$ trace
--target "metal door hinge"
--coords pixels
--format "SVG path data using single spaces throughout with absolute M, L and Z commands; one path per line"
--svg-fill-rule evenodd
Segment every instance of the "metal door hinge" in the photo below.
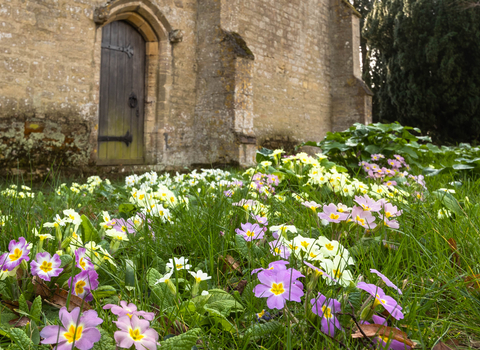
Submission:
M 131 142 L 132 144 L 133 138 L 133 136 L 127 130 L 127 133 L 123 136 L 98 136 L 98 142 L 107 142 L 114 141 L 123 142 L 126 144 L 127 148 Z
M 118 51 L 126 53 L 129 58 L 133 57 L 134 53 L 134 51 L 131 45 L 130 44 L 126 47 L 122 47 L 113 45 L 105 45 L 107 44 L 101 46 L 101 47 L 106 49 Z

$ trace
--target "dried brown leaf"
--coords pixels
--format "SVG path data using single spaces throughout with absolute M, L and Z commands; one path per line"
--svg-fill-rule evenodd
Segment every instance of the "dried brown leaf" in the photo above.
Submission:
M 42 279 L 41 279 L 36 276 L 34 276 L 32 282 L 34 284 L 35 288 L 35 294 L 40 296 L 45 299 L 46 298 L 50 298 L 52 293 L 48 286 L 44 283 Z
M 226 257 L 220 256 L 219 259 L 226 263 L 227 266 L 231 269 L 240 273 L 242 273 L 240 266 L 240 263 L 235 260 L 232 256 L 228 255 Z M 223 272 L 225 272 L 224 270 Z
M 51 305 L 59 308 L 66 307 L 68 296 L 68 291 L 61 288 L 57 287 L 51 298 L 44 300 Z M 72 311 L 74 308 L 78 307 L 85 311 L 86 310 L 90 310 L 91 306 L 81 298 L 77 296 L 72 294 L 70 297 L 70 301 L 68 311 Z
M 361 325 L 357 326 L 362 330 L 359 330 L 353 334 L 352 333 L 352 338 L 363 338 L 365 333 L 366 337 L 382 336 L 399 341 L 407 345 L 407 346 L 414 347 L 415 343 L 408 339 L 407 334 L 395 328 L 381 325 L 377 324 L 371 324 L 369 325 Z
M 443 342 L 439 342 L 431 349 L 434 350 L 453 350 L 452 348 L 448 346 L 444 343 Z
M 469 276 L 465 277 L 464 281 L 467 283 L 466 287 L 477 289 L 475 290 L 480 291 L 480 274 L 477 274 L 473 276 Z
M 10 325 L 16 327 L 23 327 L 27 325 L 30 321 L 29 317 L 23 316 L 22 317 L 11 320 L 9 322 Z
M 460 257 L 458 253 L 457 244 L 455 240 L 456 239 L 451 238 L 447 241 L 449 245 L 449 246 L 452 251 L 453 255 L 452 254 L 453 261 L 458 267 L 460 264 Z
M 2 302 L 1 303 L 16 314 L 18 315 L 20 314 L 16 311 L 19 309 L 19 303 L 18 301 L 2 300 Z M 33 303 L 27 300 L 26 302 L 29 308 L 31 308 L 32 304 Z

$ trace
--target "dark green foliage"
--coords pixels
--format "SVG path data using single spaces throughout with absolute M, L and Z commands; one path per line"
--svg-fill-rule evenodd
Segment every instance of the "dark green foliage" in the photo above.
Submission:
M 378 0 L 366 19 L 363 35 L 368 41 L 368 55 L 375 57 L 371 64 L 369 77 L 365 78 L 374 92 L 374 114 L 382 121 L 398 121 L 402 124 L 416 126 L 429 133 L 435 141 L 457 142 L 461 141 L 474 142 L 478 140 L 480 135 L 480 7 L 467 7 L 468 2 L 460 2 L 456 0 Z

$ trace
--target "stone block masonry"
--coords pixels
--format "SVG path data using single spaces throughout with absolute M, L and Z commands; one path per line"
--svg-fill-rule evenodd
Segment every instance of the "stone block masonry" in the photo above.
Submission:
M 145 91 L 143 125 L 143 160 L 135 166 L 159 170 L 180 168 L 193 165 L 252 165 L 257 147 L 262 145 L 288 148 L 305 140 L 320 141 L 328 131 L 344 129 L 355 122 L 368 123 L 371 119 L 371 94 L 360 79 L 358 50 L 360 33 L 358 16 L 345 0 L 115 0 L 106 2 L 99 0 L 2 0 L 0 4 L 0 169 L 58 164 L 71 167 L 91 167 L 98 164 L 99 123 L 109 117 L 99 110 L 103 28 L 114 21 L 125 21 L 141 34 L 145 41 Z M 125 165 L 113 159 L 107 164 L 120 167 Z

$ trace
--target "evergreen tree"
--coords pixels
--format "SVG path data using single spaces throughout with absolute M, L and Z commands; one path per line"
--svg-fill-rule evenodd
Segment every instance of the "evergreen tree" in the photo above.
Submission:
M 380 0 L 375 2 L 373 9 L 367 16 L 363 34 L 368 41 L 368 53 L 374 58 L 369 65 L 370 85 L 374 93 L 374 114 L 382 121 L 399 121 L 402 125 L 416 126 L 429 133 L 437 141 L 457 142 L 462 141 L 466 142 L 479 141 L 480 137 L 480 6 L 465 6 L 465 2 L 454 0 Z

